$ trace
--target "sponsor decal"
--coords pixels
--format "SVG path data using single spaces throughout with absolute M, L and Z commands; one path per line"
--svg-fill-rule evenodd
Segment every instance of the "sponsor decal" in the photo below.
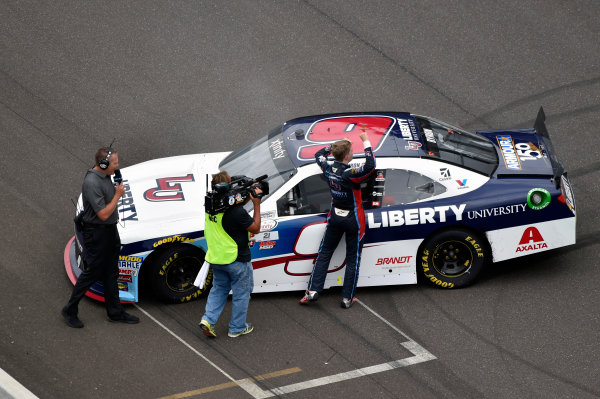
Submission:
M 515 148 L 516 148 L 518 156 L 521 161 L 536 160 L 543 157 L 542 151 L 538 148 L 531 142 L 527 143 L 519 143 L 515 144 Z
M 379 207 L 381 206 L 381 202 L 379 201 L 372 201 L 372 207 Z
M 179 235 L 175 235 L 175 236 L 165 238 L 160 240 L 153 243 L 153 247 L 156 247 L 160 245 L 168 243 L 181 242 L 192 242 L 195 240 L 194 239 Z
M 127 275 L 136 276 L 138 272 L 138 270 L 130 269 L 120 269 L 119 271 L 120 275 Z
M 412 135 L 408 121 L 404 119 L 398 119 L 398 123 L 401 131 L 402 137 L 409 140 L 413 138 Z
M 269 219 L 261 219 L 261 226 L 260 231 L 263 232 L 269 231 L 274 229 L 277 225 L 279 223 L 275 220 Z
M 440 172 L 441 178 L 439 178 L 439 181 L 446 181 L 451 179 L 451 174 L 449 168 L 440 168 Z
M 377 173 L 375 179 L 376 182 L 381 182 L 385 181 L 385 176 L 383 171 L 377 171 Z
M 548 247 L 538 229 L 532 226 L 527 228 L 524 232 L 517 248 L 515 252 L 527 252 L 542 249 L 548 248 Z
M 378 258 L 376 264 L 377 265 L 401 264 L 408 263 L 412 257 L 413 256 L 403 256 L 399 257 L 390 257 Z
M 483 218 L 493 216 L 499 216 L 512 214 L 521 212 L 525 212 L 526 204 L 516 204 L 510 205 L 497 207 L 478 210 L 470 211 L 467 214 L 467 218 L 472 219 Z
M 454 205 L 444 206 L 417 208 L 411 209 L 376 212 L 370 212 L 366 214 L 368 228 L 372 229 L 384 227 L 393 227 L 405 225 L 414 225 L 432 223 L 445 223 L 447 220 L 447 215 L 454 215 L 457 221 L 461 221 L 466 204 L 462 204 L 458 206 Z M 438 221 L 435 220 L 437 216 Z
M 142 257 L 130 256 L 119 256 L 119 261 L 139 262 L 142 262 Z
M 417 150 L 422 147 L 422 144 L 420 142 L 414 141 L 408 141 L 408 145 L 406 146 L 405 147 L 406 150 Z
M 427 141 L 431 143 L 437 143 L 435 139 L 433 131 L 430 129 L 425 128 L 424 131 L 425 136 Z
M 119 256 L 119 260 L 118 264 L 119 270 L 119 274 L 122 275 L 137 276 L 142 263 L 142 258 L 133 256 Z
M 467 181 L 467 179 L 462 179 L 464 180 L 456 180 L 457 184 L 459 185 L 459 189 L 463 189 L 468 188 Z
M 411 119 L 408 120 L 404 119 L 397 119 L 399 127 L 400 127 L 401 134 L 403 139 L 408 140 L 418 140 L 417 132 L 414 121 Z
M 279 232 L 277 231 L 270 231 L 268 232 L 262 232 L 255 234 L 251 234 L 249 239 L 257 242 L 268 241 L 274 241 L 279 239 Z
M 125 191 L 124 195 L 119 199 L 117 206 L 118 212 L 123 214 L 119 217 L 121 221 L 138 221 L 137 217 L 137 213 L 132 194 L 130 186 L 127 180 L 123 180 L 123 183 Z
M 118 283 L 118 289 L 122 291 L 128 291 L 128 284 L 120 282 L 119 280 Z
M 119 281 L 128 283 L 132 283 L 133 281 L 133 279 L 131 275 L 124 275 L 120 274 L 118 278 Z
M 261 219 L 272 219 L 277 217 L 277 215 L 275 211 L 269 211 L 267 212 L 261 212 Z
M 521 166 L 520 161 L 515 148 L 512 136 L 496 136 L 504 161 L 506 168 L 514 170 L 520 170 Z
M 270 249 L 274 248 L 276 245 L 276 241 L 265 241 L 263 242 L 259 242 L 259 250 Z
M 187 174 L 189 175 L 178 177 L 169 177 L 156 179 L 157 185 L 156 187 L 149 189 L 144 192 L 144 199 L 151 202 L 176 201 L 184 201 L 185 199 L 182 187 L 180 183 L 187 182 L 195 182 L 193 174 Z
M 272 141 L 269 145 L 269 147 L 272 153 L 272 158 L 273 160 L 278 159 L 285 158 L 286 154 L 286 149 L 285 151 L 283 140 L 281 139 L 277 139 Z
M 551 200 L 551 196 L 547 189 L 540 188 L 534 188 L 529 191 L 527 195 L 527 204 L 531 209 L 536 210 L 540 210 L 545 208 L 549 205 Z

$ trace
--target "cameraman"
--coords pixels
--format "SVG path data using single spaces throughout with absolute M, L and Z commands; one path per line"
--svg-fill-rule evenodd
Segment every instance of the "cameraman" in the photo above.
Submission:
M 205 260 L 211 264 L 213 272 L 213 284 L 208 297 L 204 314 L 199 324 L 204 334 L 210 337 L 217 337 L 214 327 L 226 303 L 230 290 L 232 291 L 232 314 L 228 329 L 228 336 L 233 338 L 253 332 L 252 324 L 245 322 L 251 293 L 253 289 L 253 270 L 249 245 L 249 233 L 259 233 L 261 224 L 260 205 L 261 199 L 253 196 L 251 192 L 249 197 L 254 205 L 253 218 L 243 208 L 244 203 L 237 204 L 216 215 L 205 214 L 205 237 L 207 241 L 208 249 Z M 231 178 L 225 170 L 214 175 L 211 183 L 213 190 L 218 183 L 231 183 Z M 263 192 L 255 186 L 254 191 L 257 196 Z

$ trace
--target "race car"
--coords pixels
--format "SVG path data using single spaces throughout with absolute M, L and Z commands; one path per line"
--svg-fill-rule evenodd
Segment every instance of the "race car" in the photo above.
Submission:
M 402 112 L 362 112 L 309 116 L 288 121 L 239 151 L 178 156 L 148 161 L 121 169 L 126 191 L 118 206 L 122 247 L 119 263 L 120 299 L 125 302 L 137 302 L 142 285 L 165 302 L 185 302 L 198 298 L 211 287 L 211 273 L 202 287 L 194 287 L 193 282 L 203 262 L 207 248 L 204 232 L 205 199 L 210 190 L 211 175 L 223 169 L 231 175 L 257 176 L 266 175 L 270 191 L 262 200 L 261 210 L 262 224 L 260 233 L 253 235 L 250 241 L 256 293 L 306 289 L 324 232 L 331 201 L 328 185 L 314 159 L 315 153 L 326 145 L 347 137 L 354 143 L 353 148 L 362 150 L 359 133 L 367 132 L 376 160 L 376 170 L 361 187 L 366 226 L 358 287 L 417 283 L 419 277 L 438 287 L 449 289 L 464 287 L 474 282 L 487 263 L 506 260 L 574 244 L 576 240 L 576 212 L 573 192 L 565 171 L 556 154 L 546 128 L 544 110 L 540 108 L 534 127 L 529 129 L 469 132 L 431 118 Z M 73 284 L 85 265 L 85 250 L 77 233 L 67 244 L 64 255 L 66 271 Z M 344 273 L 345 240 L 341 239 L 330 264 L 324 288 L 341 285 Z M 97 282 L 86 295 L 103 301 L 103 288 Z M 356 152 L 352 164 L 364 163 L 364 153 Z M 244 206 L 251 213 L 250 203 Z

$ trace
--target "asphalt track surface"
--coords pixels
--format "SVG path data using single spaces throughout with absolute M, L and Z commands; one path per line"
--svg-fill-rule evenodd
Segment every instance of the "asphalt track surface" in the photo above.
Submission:
M 146 1 L 102 2 L 3 0 L 0 4 L 0 194 L 2 225 L 0 232 L 0 368 L 39 398 L 156 398 L 161 397 L 242 398 L 266 396 L 335 398 L 591 398 L 600 396 L 599 288 L 600 186 L 600 3 L 596 1 L 322 1 Z M 491 266 L 475 286 L 449 292 L 422 285 L 359 289 L 360 303 L 348 311 L 338 308 L 339 291 L 332 290 L 313 308 L 298 307 L 299 292 L 253 295 L 248 316 L 256 332 L 238 339 L 226 338 L 227 309 L 217 327 L 218 339 L 208 340 L 197 327 L 206 299 L 183 305 L 163 305 L 148 297 L 128 310 L 142 319 L 140 325 L 109 324 L 102 305 L 86 298 L 79 309 L 86 328 L 77 331 L 66 326 L 58 313 L 72 290 L 63 268 L 63 249 L 72 232 L 72 204 L 96 149 L 116 138 L 122 167 L 162 156 L 233 150 L 261 136 L 283 121 L 302 115 L 343 111 L 401 110 L 427 115 L 470 129 L 530 127 L 541 104 L 545 108 L 549 132 L 574 186 L 578 214 L 577 245 Z

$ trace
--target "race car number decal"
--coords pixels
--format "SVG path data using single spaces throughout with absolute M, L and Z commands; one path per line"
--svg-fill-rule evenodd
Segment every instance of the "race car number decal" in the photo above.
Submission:
M 359 136 L 364 130 L 368 135 L 370 141 L 374 152 L 376 152 L 382 144 L 391 128 L 394 124 L 395 120 L 388 117 L 361 116 L 357 117 L 344 117 L 321 120 L 317 122 L 310 128 L 306 137 L 307 141 L 314 143 L 300 148 L 298 154 L 298 159 L 303 160 L 313 160 L 315 153 L 326 145 L 345 138 L 350 139 L 353 145 L 354 153 L 362 153 L 363 147 L 362 142 Z
M 156 179 L 157 186 L 144 192 L 144 198 L 148 201 L 154 202 L 167 201 L 184 201 L 185 199 L 181 184 L 183 182 L 193 182 L 194 178 L 193 174 L 189 174 L 181 177 L 169 177 Z

